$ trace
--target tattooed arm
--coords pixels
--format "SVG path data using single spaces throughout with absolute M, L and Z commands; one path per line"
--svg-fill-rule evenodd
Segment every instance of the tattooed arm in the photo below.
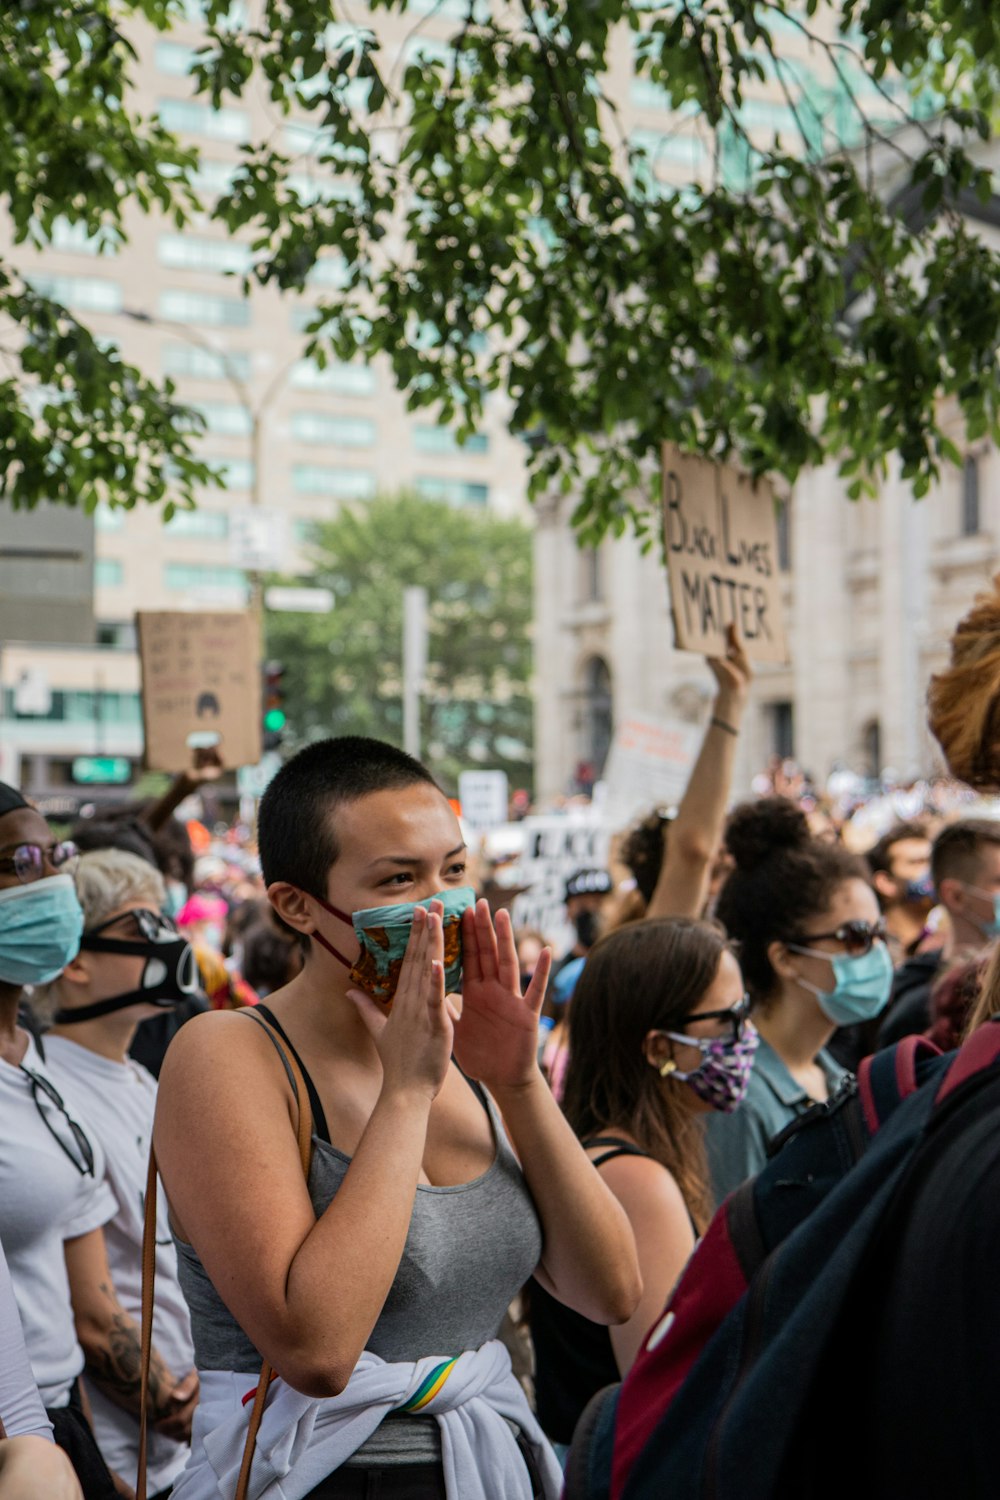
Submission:
M 66 1241 L 64 1246 L 76 1331 L 85 1356 L 87 1378 L 118 1406 L 138 1417 L 140 1406 L 141 1333 L 139 1325 L 121 1306 L 112 1283 L 102 1229 Z M 175 1409 L 174 1393 L 179 1385 L 153 1346 L 150 1368 L 150 1408 L 153 1421 L 169 1417 Z

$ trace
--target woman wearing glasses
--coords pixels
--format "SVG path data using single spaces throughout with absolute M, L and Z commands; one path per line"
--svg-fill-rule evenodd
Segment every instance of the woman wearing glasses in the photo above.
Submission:
M 740 967 L 717 926 L 687 918 L 647 920 L 616 930 L 592 949 L 575 991 L 569 1018 L 569 1060 L 563 1107 L 572 1127 L 629 1218 L 636 1242 L 643 1285 L 642 1298 L 628 1323 L 610 1328 L 594 1323 L 555 1300 L 536 1280 L 529 1284 L 530 1319 L 535 1346 L 537 1410 L 543 1429 L 556 1446 L 569 1444 L 578 1417 L 593 1394 L 627 1372 L 711 1213 L 701 1118 L 708 1112 L 736 1110 L 746 1090 L 758 1038 L 749 1022 Z
M 66 1451 L 79 1477 L 86 1500 L 107 1500 L 130 1491 L 111 1476 L 92 1434 L 86 1393 L 80 1383 L 85 1350 L 98 1378 L 122 1385 L 137 1373 L 138 1330 L 119 1304 L 107 1265 L 102 1228 L 116 1213 L 116 1199 L 104 1180 L 105 1159 L 97 1141 L 65 1103 L 31 1034 L 17 1023 L 24 987 L 51 982 L 78 951 L 84 920 L 72 877 L 77 852 L 72 845 L 55 842 L 46 822 L 15 789 L 0 783 L 0 1239 L 7 1259 L 32 1371 L 59 1446 Z
M 762 1041 L 745 1103 L 731 1118 L 712 1118 L 706 1132 L 713 1189 L 717 1202 L 764 1165 L 769 1141 L 815 1102 L 826 1100 L 846 1074 L 824 1049 L 836 1029 L 875 1017 L 888 1002 L 893 972 L 878 905 L 865 863 L 839 845 L 813 839 L 804 814 L 788 799 L 773 797 L 735 809 L 725 839 L 736 864 L 719 897 L 716 915 L 739 946 L 740 960 Z

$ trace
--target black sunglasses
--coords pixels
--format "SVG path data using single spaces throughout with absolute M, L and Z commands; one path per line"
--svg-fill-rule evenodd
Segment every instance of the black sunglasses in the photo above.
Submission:
M 20 1069 L 30 1080 L 33 1100 L 40 1116 L 53 1138 L 81 1175 L 94 1177 L 94 1155 L 91 1143 L 83 1129 L 70 1115 L 60 1094 L 48 1079 L 21 1064 Z M 66 1123 L 79 1158 L 55 1128 L 39 1097 L 40 1092 L 62 1116 Z
M 793 944 L 808 946 L 820 940 L 835 940 L 843 945 L 847 954 L 853 956 L 861 956 L 869 952 L 877 940 L 886 941 L 888 932 L 885 922 L 880 918 L 874 923 L 861 920 L 852 920 L 844 923 L 834 931 L 820 933 L 802 934 L 793 940 Z
M 11 855 L 0 857 L 0 873 L 14 873 L 22 884 L 34 883 L 44 877 L 46 872 L 46 864 L 55 869 L 71 874 L 79 854 L 77 847 L 72 841 L 63 841 L 46 846 L 28 843 L 16 847 Z
M 108 919 L 85 931 L 81 940 L 81 949 L 88 951 L 145 953 L 148 945 L 177 941 L 178 933 L 176 926 L 171 919 L 159 911 L 143 908 L 138 908 Z M 123 931 L 119 937 L 101 937 L 109 929 L 117 928 L 127 921 L 133 923 L 133 932 L 129 934 Z
M 749 996 L 745 994 L 739 1002 L 730 1008 L 708 1011 L 690 1013 L 682 1017 L 678 1024 L 683 1027 L 693 1023 L 707 1021 L 728 1022 L 732 1030 L 732 1041 L 738 1041 L 742 1037 L 750 1012 L 751 1004 Z

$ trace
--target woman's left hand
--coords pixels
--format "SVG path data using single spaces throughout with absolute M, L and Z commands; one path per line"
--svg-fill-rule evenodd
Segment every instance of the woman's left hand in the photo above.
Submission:
M 491 1089 L 516 1088 L 531 1081 L 537 1069 L 538 1021 L 551 965 L 551 951 L 543 950 L 526 993 L 521 994 L 519 966 L 509 912 L 498 911 L 494 928 L 487 901 L 481 900 L 462 916 L 462 975 L 461 1016 L 454 1028 L 454 1055 L 464 1073 Z

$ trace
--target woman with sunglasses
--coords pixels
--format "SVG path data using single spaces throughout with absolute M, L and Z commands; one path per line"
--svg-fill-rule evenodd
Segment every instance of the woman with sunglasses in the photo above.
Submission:
M 607 1329 L 556 1301 L 536 1280 L 528 1284 L 529 1315 L 535 1347 L 537 1410 L 543 1429 L 556 1446 L 569 1444 L 577 1419 L 592 1395 L 627 1372 L 711 1214 L 702 1124 L 705 1113 L 735 1110 L 746 1091 L 758 1038 L 748 1019 L 740 967 L 717 926 L 688 918 L 645 920 L 616 930 L 592 949 L 575 991 L 569 1018 L 569 1063 L 562 1106 L 578 1138 L 628 1216 L 635 1237 L 643 1285 L 642 1298 L 628 1322 Z
M 108 1500 L 131 1491 L 110 1472 L 94 1439 L 86 1390 L 80 1380 L 86 1358 L 100 1377 L 122 1384 L 130 1377 L 133 1348 L 138 1349 L 138 1331 L 119 1303 L 107 1265 L 102 1227 L 116 1214 L 115 1197 L 106 1182 L 104 1152 L 81 1116 L 68 1108 L 45 1063 L 40 1045 L 17 1018 L 26 987 L 50 983 L 77 954 L 84 921 L 72 876 L 77 854 L 74 845 L 54 841 L 47 823 L 15 789 L 0 782 L 0 1233 L 34 1378 L 58 1443 L 72 1460 L 86 1500 Z
M 123 1308 L 137 1323 L 141 1317 L 143 1209 L 157 1088 L 154 1078 L 127 1055 L 139 1023 L 170 1009 L 196 985 L 196 966 L 191 946 L 161 910 L 167 895 L 162 877 L 148 861 L 114 848 L 83 853 L 74 877 L 85 920 L 79 952 L 52 983 L 34 990 L 32 1008 L 40 1019 L 53 1024 L 45 1037 L 47 1069 L 71 1108 L 82 1113 L 103 1150 L 118 1210 L 103 1232 L 111 1271 Z M 156 1241 L 155 1342 L 150 1375 L 151 1429 L 148 1447 L 148 1487 L 150 1496 L 166 1496 L 186 1460 L 198 1388 L 188 1311 L 180 1287 L 165 1205 L 161 1201 Z M 103 1454 L 114 1472 L 132 1476 L 137 1470 L 139 1428 L 133 1393 L 94 1386 L 91 1395 L 94 1430 Z
M 730 818 L 725 839 L 736 864 L 720 893 L 716 914 L 737 945 L 761 1043 L 745 1102 L 733 1116 L 712 1118 L 707 1129 L 709 1161 L 716 1202 L 762 1168 L 772 1138 L 816 1102 L 827 1100 L 846 1074 L 825 1049 L 836 1029 L 876 1017 L 889 1001 L 893 970 L 877 900 L 864 862 L 839 845 L 813 838 L 804 814 L 788 799 L 773 797 L 737 808 Z

